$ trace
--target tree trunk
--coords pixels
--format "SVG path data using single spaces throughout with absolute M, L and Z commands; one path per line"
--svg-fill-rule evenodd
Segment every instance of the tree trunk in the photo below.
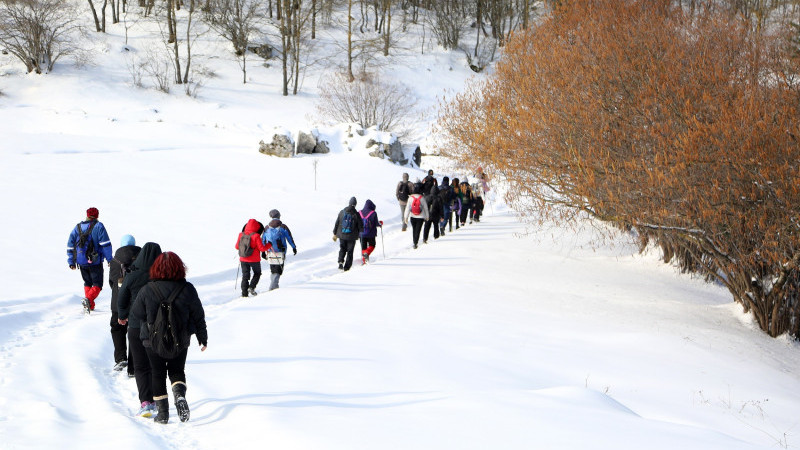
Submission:
M 88 0 L 95 24 L 97 33 L 98 32 L 103 32 L 100 22 L 96 9 L 94 5 L 93 0 Z
M 347 42 L 347 49 L 348 67 L 347 65 L 348 74 L 347 72 L 349 82 L 353 82 L 355 79 L 352 68 L 353 57 L 352 48 L 352 4 L 354 0 L 348 0 L 348 19 Z

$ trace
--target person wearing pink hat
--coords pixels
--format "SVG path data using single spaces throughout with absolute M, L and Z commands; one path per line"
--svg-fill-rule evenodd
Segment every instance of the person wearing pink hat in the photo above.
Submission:
M 75 270 L 79 268 L 84 282 L 84 297 L 82 301 L 84 312 L 87 314 L 95 308 L 95 300 L 102 289 L 104 276 L 102 263 L 104 259 L 110 264 L 113 257 L 110 239 L 103 224 L 98 221 L 99 213 L 98 208 L 92 207 L 86 210 L 86 219 L 75 226 L 69 236 L 67 245 L 68 265 L 70 269 Z

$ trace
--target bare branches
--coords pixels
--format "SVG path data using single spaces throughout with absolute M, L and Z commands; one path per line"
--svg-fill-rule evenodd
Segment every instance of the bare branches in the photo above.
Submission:
M 800 72 L 800 65 L 781 34 L 767 34 L 712 8 L 688 13 L 666 0 L 592 0 L 558 8 L 537 28 L 509 39 L 505 56 L 492 78 L 471 88 L 444 105 L 441 119 L 444 141 L 441 152 L 463 161 L 480 164 L 506 176 L 515 188 L 508 199 L 531 215 L 563 222 L 575 221 L 577 210 L 624 228 L 638 230 L 643 240 L 661 244 L 666 259 L 676 261 L 681 268 L 722 282 L 739 302 L 752 311 L 761 327 L 773 337 L 787 331 L 797 336 L 800 325 L 796 258 L 800 242 L 797 219 L 800 215 L 800 154 L 797 87 L 779 81 L 780 74 Z

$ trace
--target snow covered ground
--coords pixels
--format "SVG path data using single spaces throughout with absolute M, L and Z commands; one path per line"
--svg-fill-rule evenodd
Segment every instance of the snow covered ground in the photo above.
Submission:
M 47 76 L 25 76 L 11 59 L 0 59 L 0 183 L 2 291 L 0 295 L 0 449 L 145 448 L 209 449 L 262 447 L 280 449 L 707 449 L 800 448 L 800 345 L 785 338 L 770 339 L 757 329 L 723 289 L 679 274 L 652 255 L 639 256 L 623 241 L 592 249 L 590 231 L 527 230 L 501 202 L 492 203 L 484 220 L 412 250 L 410 232 L 402 232 L 393 189 L 405 170 L 415 179 L 424 172 L 389 164 L 358 151 L 339 150 L 324 156 L 281 159 L 258 154 L 258 140 L 270 138 L 273 128 L 310 129 L 315 90 L 309 80 L 304 96 L 280 97 L 277 69 L 252 65 L 248 85 L 237 84 L 240 74 L 234 60 L 207 61 L 217 73 L 195 98 L 131 88 L 124 74 L 119 32 L 113 28 L 105 44 L 112 63 L 77 69 L 63 64 Z M 91 205 L 97 207 L 115 246 L 123 234 L 133 234 L 140 245 L 151 240 L 183 257 L 207 311 L 209 350 L 190 349 L 187 372 L 192 419 L 184 424 L 173 418 L 166 427 L 135 416 L 138 405 L 134 381 L 113 370 L 108 287 L 91 317 L 80 314 L 81 277 L 66 267 L 65 243 L 69 232 Z M 275 207 L 296 236 L 299 254 L 289 257 L 280 290 L 245 299 L 237 297 L 235 239 L 243 224 L 251 217 L 264 221 Z M 341 273 L 336 268 L 337 245 L 330 239 L 335 216 L 351 196 L 374 200 L 386 225 L 372 264 Z M 394 72 L 398 79 L 426 79 L 416 87 L 426 108 L 444 88 L 458 89 L 469 76 L 456 56 L 433 51 Z M 447 167 L 447 161 L 423 158 L 423 167 Z M 456 170 L 439 173 L 460 176 L 469 173 Z

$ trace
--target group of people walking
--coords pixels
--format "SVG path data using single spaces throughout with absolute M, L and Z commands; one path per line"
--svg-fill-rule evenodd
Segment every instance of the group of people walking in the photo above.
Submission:
M 489 190 L 488 179 L 482 168 L 478 168 L 476 175 L 477 182 L 471 185 L 466 179 L 443 177 L 440 184 L 434 175 L 433 170 L 429 170 L 425 178 L 414 183 L 410 182 L 408 174 L 404 173 L 396 188 L 396 195 L 403 219 L 403 232 L 407 229 L 409 221 L 412 229 L 412 240 L 414 249 L 418 248 L 419 240 L 421 234 L 423 243 L 427 243 L 432 229 L 434 240 L 453 230 L 454 224 L 456 230 L 468 223 L 479 222 L 485 205 L 484 197 Z
M 111 242 L 105 227 L 99 220 L 99 210 L 93 207 L 86 210 L 86 218 L 73 228 L 67 241 L 68 268 L 80 271 L 84 284 L 83 308 L 86 315 L 95 309 L 95 301 L 103 287 L 104 272 L 103 261 L 108 262 L 111 293 L 111 333 L 116 371 L 127 370 L 128 376 L 136 380 L 140 405 L 138 416 L 153 417 L 157 423 L 167 423 L 169 419 L 167 379 L 170 381 L 176 410 L 181 421 L 189 420 L 185 366 L 191 334 L 195 336 L 203 352 L 206 348 L 208 339 L 203 306 L 195 287 L 186 280 L 186 267 L 180 257 L 171 251 L 163 252 L 159 244 L 150 241 L 139 247 L 132 235 L 124 235 L 116 252 L 112 254 Z M 407 172 L 395 188 L 405 232 L 411 224 L 413 247 L 417 249 L 420 237 L 426 244 L 432 228 L 434 240 L 471 222 L 479 222 L 484 208 L 483 198 L 488 191 L 488 179 L 479 167 L 474 184 L 444 176 L 439 184 L 431 169 L 424 179 L 412 183 Z M 241 288 L 242 297 L 254 296 L 262 274 L 261 260 L 266 259 L 270 266 L 270 291 L 278 288 L 288 249 L 297 255 L 297 247 L 289 227 L 281 221 L 280 211 L 272 209 L 267 227 L 255 219 L 248 220 L 236 241 L 242 275 Z M 374 202 L 368 198 L 360 211 L 356 209 L 357 199 L 353 196 L 336 217 L 332 239 L 339 242 L 338 267 L 345 272 L 352 267 L 356 240 L 360 242 L 362 264 L 367 264 L 375 248 L 378 231 L 382 233 L 383 221 L 379 219 Z M 164 338 L 158 335 L 161 323 L 166 320 L 177 335 L 171 337 L 172 351 L 165 351 L 160 344 Z
M 153 417 L 156 422 L 166 424 L 169 419 L 169 398 L 167 388 L 167 378 L 171 384 L 176 410 L 181 421 L 186 422 L 190 416 L 186 393 L 185 364 L 191 335 L 195 335 L 203 352 L 207 346 L 207 332 L 203 307 L 194 285 L 186 281 L 186 266 L 178 255 L 172 252 L 163 252 L 157 243 L 149 242 L 138 248 L 133 236 L 125 234 L 112 258 L 112 247 L 104 226 L 98 221 L 99 211 L 95 208 L 88 208 L 85 220 L 76 225 L 68 239 L 68 266 L 74 270 L 79 267 L 84 281 L 84 296 L 82 303 L 87 314 L 94 310 L 94 302 L 103 286 L 103 260 L 109 264 L 109 281 L 112 292 L 111 305 L 111 334 L 114 347 L 115 370 L 120 371 L 127 368 L 128 376 L 136 379 L 140 408 L 137 414 L 146 417 Z M 175 347 L 171 353 L 163 353 L 154 343 L 162 337 L 155 332 L 164 320 L 176 332 L 169 338 L 174 340 Z
M 485 205 L 484 197 L 489 190 L 488 179 L 482 168 L 478 168 L 475 178 L 477 182 L 471 185 L 466 179 L 462 181 L 444 176 L 440 184 L 431 169 L 425 178 L 412 183 L 405 172 L 397 185 L 395 194 L 399 204 L 402 221 L 402 231 L 406 231 L 411 223 L 413 248 L 418 248 L 420 235 L 424 244 L 428 242 L 432 228 L 434 240 L 453 230 L 453 225 L 457 229 L 469 223 L 479 222 Z M 338 265 L 340 270 L 346 271 L 351 269 L 356 241 L 360 241 L 362 264 L 368 264 L 370 256 L 375 249 L 378 230 L 382 231 L 383 221 L 378 220 L 375 203 L 368 199 L 360 211 L 356 209 L 357 199 L 352 196 L 347 206 L 338 213 L 333 230 L 333 240 L 339 242 Z

